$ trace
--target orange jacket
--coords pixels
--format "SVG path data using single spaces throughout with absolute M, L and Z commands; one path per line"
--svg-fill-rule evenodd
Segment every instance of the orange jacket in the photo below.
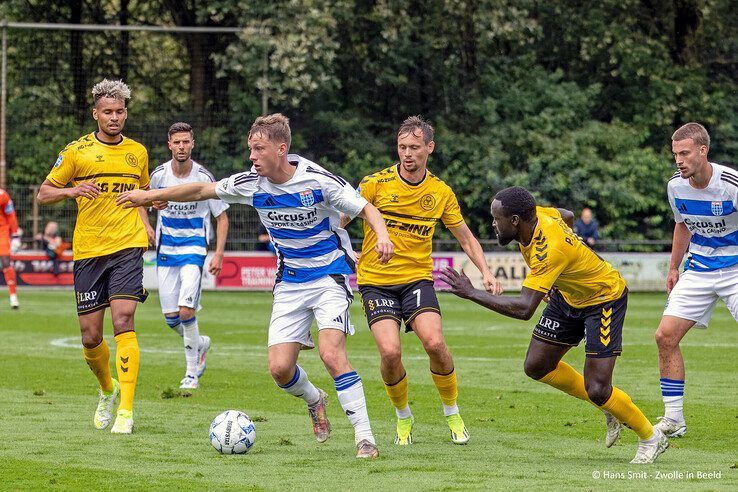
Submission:
M 18 224 L 13 202 L 11 198 L 7 192 L 0 188 L 0 235 L 8 236 L 17 232 Z

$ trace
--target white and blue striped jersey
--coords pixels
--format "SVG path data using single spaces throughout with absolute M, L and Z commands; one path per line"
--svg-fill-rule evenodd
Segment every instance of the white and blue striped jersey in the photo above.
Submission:
M 271 183 L 267 178 L 258 176 L 255 171 L 240 173 L 220 181 L 216 189 L 217 195 L 226 202 L 247 204 L 255 208 L 263 224 L 267 229 L 278 258 L 277 282 L 304 283 L 334 274 L 347 275 L 355 271 L 355 257 L 347 232 L 340 227 L 340 214 L 344 213 L 352 218 L 359 214 L 368 203 L 349 183 L 316 164 L 297 155 L 290 154 L 287 159 L 296 169 L 292 179 L 282 184 Z
M 217 217 L 230 206 L 220 200 L 212 199 L 199 202 L 169 202 L 167 209 L 159 211 L 156 230 L 157 242 L 157 266 L 173 267 L 192 264 L 203 267 L 207 253 L 207 246 L 212 236 L 211 215 Z M 159 166 L 151 173 L 151 189 L 157 189 L 194 182 L 216 182 L 214 176 L 201 165 L 193 161 L 190 175 L 181 178 L 174 175 L 171 160 Z
M 668 197 L 676 222 L 685 224 L 691 234 L 688 258 L 685 265 L 685 269 L 697 271 L 710 271 L 738 264 L 738 172 L 726 166 L 710 163 L 714 171 L 707 188 L 699 189 L 692 187 L 688 179 L 681 178 L 679 172 L 675 173 L 668 183 L 667 190 Z

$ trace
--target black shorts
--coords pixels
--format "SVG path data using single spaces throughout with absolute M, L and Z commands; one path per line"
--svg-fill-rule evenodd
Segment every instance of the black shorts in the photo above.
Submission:
M 144 302 L 149 294 L 143 287 L 143 248 L 130 248 L 108 255 L 79 260 L 74 262 L 74 282 L 78 315 L 87 314 L 108 307 L 112 299 L 128 299 Z
M 584 337 L 586 357 L 602 358 L 621 355 L 622 349 L 622 330 L 626 314 L 628 293 L 627 288 L 619 299 L 583 308 L 574 308 L 567 303 L 558 291 L 552 290 L 550 296 L 550 300 L 533 332 L 533 337 L 551 344 L 567 346 L 577 346 Z
M 406 332 L 412 330 L 411 323 L 419 313 L 431 311 L 440 314 L 440 309 L 433 282 L 429 280 L 420 280 L 412 283 L 392 286 L 379 286 L 363 285 L 359 286 L 362 301 L 362 305 L 369 327 L 377 321 L 385 319 L 393 319 L 399 324 L 404 321 Z

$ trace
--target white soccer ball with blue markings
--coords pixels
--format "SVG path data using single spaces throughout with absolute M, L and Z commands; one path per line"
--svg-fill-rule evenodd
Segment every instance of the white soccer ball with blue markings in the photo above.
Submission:
M 235 410 L 227 410 L 216 417 L 212 422 L 210 428 L 210 441 L 213 447 L 222 454 L 243 454 L 248 452 L 254 444 L 256 437 L 256 431 L 254 423 L 245 413 Z

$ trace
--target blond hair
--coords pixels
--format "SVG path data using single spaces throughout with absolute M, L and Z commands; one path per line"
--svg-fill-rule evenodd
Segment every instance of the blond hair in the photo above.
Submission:
M 268 140 L 275 143 L 285 143 L 289 150 L 291 142 L 291 132 L 289 124 L 289 119 L 281 113 L 275 113 L 269 115 L 257 117 L 250 129 L 248 135 L 248 139 L 257 134 L 261 134 Z
M 692 139 L 697 144 L 701 146 L 703 145 L 709 148 L 710 146 L 710 137 L 705 127 L 698 123 L 694 122 L 690 122 L 682 126 L 675 131 L 672 136 L 672 141 L 679 141 L 687 139 Z
M 95 104 L 103 97 L 125 101 L 131 97 L 131 92 L 130 87 L 121 80 L 113 80 L 103 79 L 102 81 L 94 85 L 91 92 L 92 92 L 93 100 Z

